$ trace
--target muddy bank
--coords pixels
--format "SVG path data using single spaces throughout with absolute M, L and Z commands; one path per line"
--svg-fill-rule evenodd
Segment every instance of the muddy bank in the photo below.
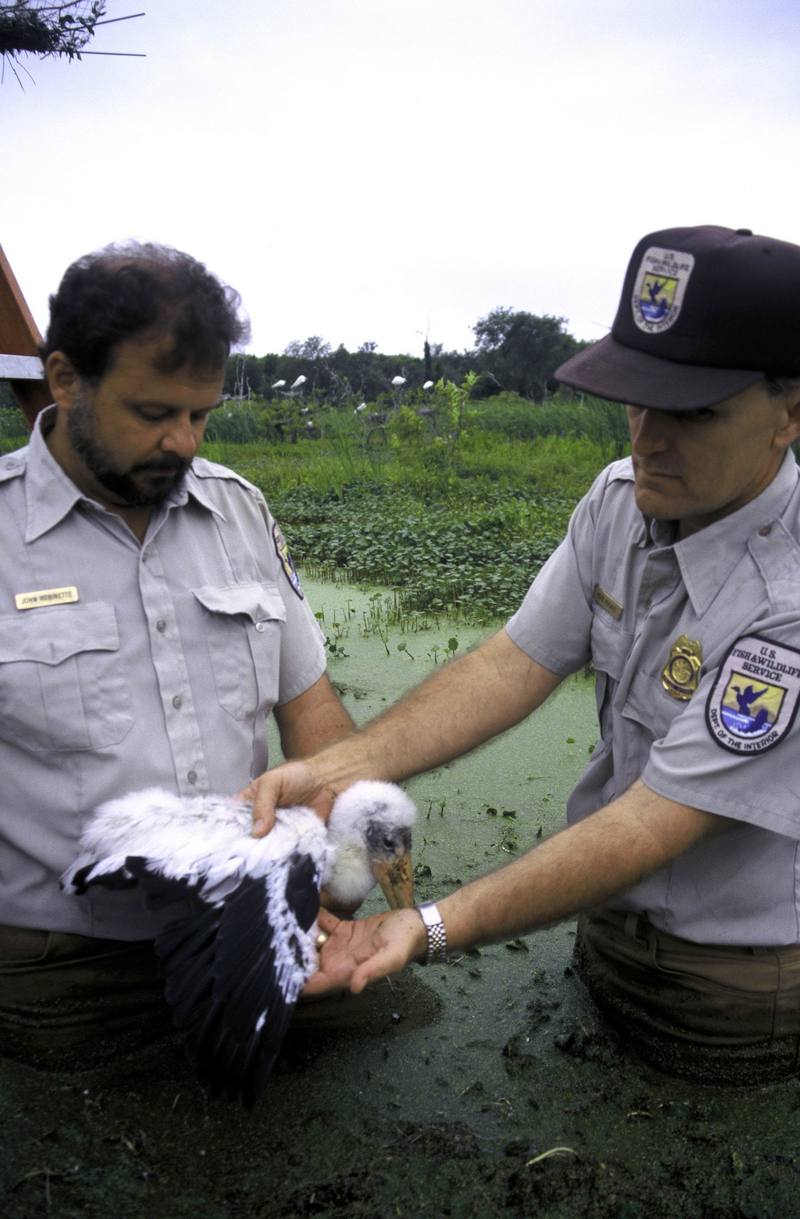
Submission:
M 696 1087 L 661 1075 L 635 1059 L 595 1016 L 570 968 L 573 929 L 568 925 L 464 956 L 447 967 L 417 968 L 376 988 L 349 1028 L 333 1012 L 314 1016 L 316 1027 L 293 1033 L 266 1096 L 252 1114 L 206 1098 L 174 1044 L 106 1070 L 44 1075 L 8 1062 L 0 1064 L 0 1215 L 7 1219 L 163 1216 L 167 1219 L 291 1219 L 296 1216 L 430 1219 L 441 1216 L 538 1215 L 562 1219 L 759 1219 L 800 1216 L 800 1088 L 794 1083 L 754 1089 Z M 412 788 L 421 812 L 415 847 L 419 897 L 433 897 L 532 844 L 560 824 L 564 799 L 595 738 L 592 688 L 576 679 L 565 684 L 535 721 L 469 758 L 415 781 Z M 365 719 L 433 663 L 430 653 L 458 634 L 460 649 L 479 634 L 445 628 L 424 636 L 376 638 L 364 640 L 352 628 L 331 668 L 357 718 Z M 358 594 L 323 586 L 312 589 L 314 604 L 329 613 Z

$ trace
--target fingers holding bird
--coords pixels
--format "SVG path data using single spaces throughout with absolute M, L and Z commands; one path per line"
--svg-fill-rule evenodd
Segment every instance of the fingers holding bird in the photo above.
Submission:
M 304 995 L 309 996 L 347 987 L 357 995 L 371 982 L 399 971 L 411 961 L 424 956 L 425 940 L 424 928 L 418 914 L 412 910 L 399 910 L 355 920 L 338 920 L 329 911 L 321 910 L 318 922 L 320 932 L 328 937 L 319 950 L 318 968 L 305 987 Z

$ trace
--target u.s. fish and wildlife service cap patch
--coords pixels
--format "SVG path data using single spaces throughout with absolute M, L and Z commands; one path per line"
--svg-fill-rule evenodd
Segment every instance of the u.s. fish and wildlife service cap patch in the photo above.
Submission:
M 634 321 L 639 329 L 648 333 L 659 333 L 670 328 L 679 316 L 683 299 L 695 262 L 693 254 L 651 246 L 644 253 L 634 284 L 632 299 L 632 306 Z
M 773 748 L 786 736 L 794 721 L 800 699 L 800 651 L 760 636 L 745 636 L 736 641 L 722 664 L 706 705 L 706 720 L 712 736 L 722 748 L 738 754 L 757 754 Z
M 272 530 L 273 539 L 277 555 L 286 576 L 294 592 L 301 599 L 305 599 L 301 585 L 299 575 L 290 554 L 286 540 L 278 524 L 274 522 Z

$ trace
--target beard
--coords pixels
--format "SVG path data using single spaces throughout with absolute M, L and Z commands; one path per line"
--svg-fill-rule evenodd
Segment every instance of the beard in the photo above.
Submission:
M 116 501 L 128 507 L 153 506 L 162 502 L 180 485 L 191 462 L 171 453 L 124 470 L 119 469 L 106 444 L 97 437 L 95 413 L 88 393 L 81 392 L 76 398 L 67 418 L 68 437 L 75 453 L 79 456 L 94 480 L 113 496 Z

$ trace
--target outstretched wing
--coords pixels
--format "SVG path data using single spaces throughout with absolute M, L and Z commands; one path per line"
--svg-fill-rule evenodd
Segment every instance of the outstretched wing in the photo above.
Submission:
M 312 857 L 297 850 L 284 859 L 271 861 L 261 876 L 245 875 L 224 900 L 211 904 L 198 896 L 198 885 L 169 879 L 151 868 L 146 859 L 127 857 L 126 870 L 141 885 L 150 905 L 173 901 L 182 882 L 184 896 L 193 896 L 191 912 L 170 922 L 154 941 L 165 977 L 165 995 L 193 1062 L 212 1095 L 224 1094 L 252 1106 L 268 1080 L 286 1033 L 300 991 L 316 965 L 316 954 L 310 933 L 319 909 L 319 873 Z

